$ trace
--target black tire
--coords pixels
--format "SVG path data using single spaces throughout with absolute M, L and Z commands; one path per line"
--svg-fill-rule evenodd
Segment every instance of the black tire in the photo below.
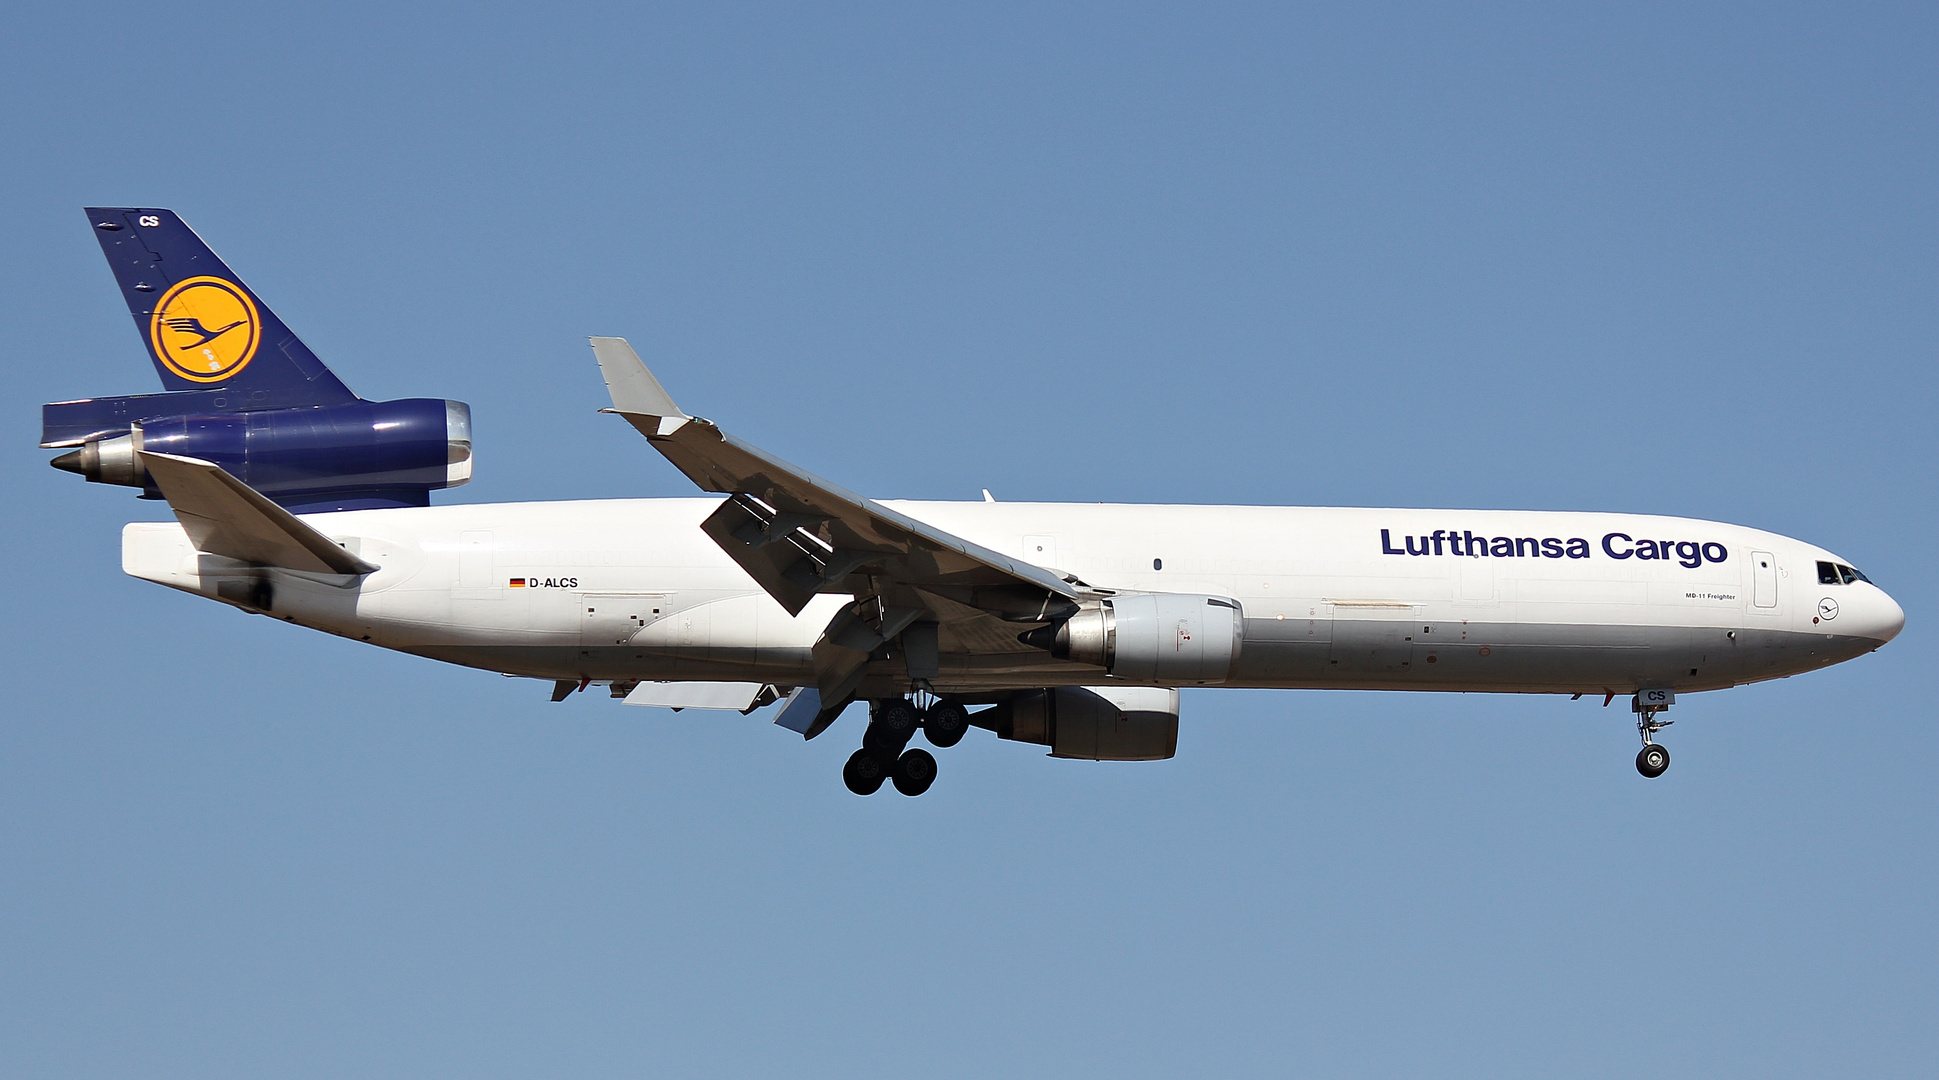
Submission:
M 937 770 L 935 759 L 926 750 L 914 749 L 904 753 L 896 760 L 892 775 L 894 786 L 904 796 L 917 796 L 927 791 L 935 779 Z
M 880 789 L 890 770 L 885 760 L 867 749 L 861 749 L 852 754 L 843 768 L 843 781 L 851 792 L 861 796 L 871 795 Z
M 864 732 L 862 746 L 887 761 L 893 761 L 906 747 L 912 733 L 901 733 L 872 722 Z
M 925 712 L 922 729 L 926 739 L 939 749 L 955 746 L 964 736 L 969 726 L 968 712 L 961 704 L 946 701 L 934 704 Z
M 912 739 L 921 722 L 921 716 L 914 706 L 905 699 L 893 699 L 880 703 L 874 711 L 869 727 L 864 736 L 864 746 L 877 751 L 887 758 L 894 758 Z
M 1652 743 L 1644 746 L 1636 758 L 1636 768 L 1641 775 L 1647 778 L 1655 778 L 1660 776 L 1669 768 L 1670 758 L 1668 750 L 1660 745 Z

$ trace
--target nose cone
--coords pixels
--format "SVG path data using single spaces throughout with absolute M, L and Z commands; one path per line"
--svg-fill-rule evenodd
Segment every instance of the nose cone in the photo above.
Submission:
M 1860 617 L 1853 629 L 1861 636 L 1875 640 L 1881 645 L 1895 638 L 1904 627 L 1905 615 L 1901 606 L 1882 590 L 1874 587 L 1868 590 L 1870 595 L 1857 613 Z

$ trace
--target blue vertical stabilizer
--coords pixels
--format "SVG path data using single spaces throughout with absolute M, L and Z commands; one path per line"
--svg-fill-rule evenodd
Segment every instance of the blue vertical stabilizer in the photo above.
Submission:
M 87 208 L 87 215 L 166 391 L 226 389 L 225 407 L 235 411 L 351 403 L 359 399 L 215 254 L 173 211 L 153 208 Z

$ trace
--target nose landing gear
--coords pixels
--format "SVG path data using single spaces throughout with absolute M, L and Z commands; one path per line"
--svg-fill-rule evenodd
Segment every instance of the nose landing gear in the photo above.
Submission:
M 1666 771 L 1669 765 L 1670 756 L 1666 748 L 1658 744 L 1650 743 L 1643 746 L 1636 759 L 1636 767 L 1640 774 L 1647 778 L 1656 778 Z
M 1653 779 L 1662 775 L 1670 765 L 1670 755 L 1666 748 L 1653 742 L 1655 733 L 1675 722 L 1659 718 L 1674 702 L 1674 693 L 1667 690 L 1645 690 L 1636 694 L 1632 700 L 1632 710 L 1637 714 L 1637 726 L 1643 745 L 1635 761 L 1637 770 L 1643 777 Z
M 937 770 L 936 760 L 927 750 L 906 748 L 919 728 L 934 746 L 946 748 L 961 740 L 968 727 L 968 712 L 958 703 L 938 700 L 921 709 L 908 700 L 897 698 L 872 702 L 870 722 L 859 749 L 848 760 L 843 771 L 844 782 L 851 792 L 865 797 L 878 791 L 885 781 L 891 781 L 897 791 L 910 797 L 922 794 L 933 784 Z

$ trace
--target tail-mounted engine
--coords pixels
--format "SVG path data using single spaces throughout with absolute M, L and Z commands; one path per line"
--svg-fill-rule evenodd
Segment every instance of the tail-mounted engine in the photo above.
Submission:
M 1172 594 L 1139 594 L 1087 602 L 1070 618 L 1020 636 L 1021 641 L 1049 651 L 1057 658 L 1099 667 L 1128 682 L 1176 685 L 1223 683 L 1230 675 L 1242 648 L 1244 623 L 1241 606 L 1234 600 L 1202 595 Z
M 51 462 L 55 467 L 80 474 L 92 482 L 145 488 L 149 496 L 157 494 L 135 451 L 142 450 L 210 460 L 280 505 L 303 511 L 428 505 L 428 491 L 462 485 L 472 477 L 470 411 L 465 403 L 425 398 L 289 409 L 169 414 L 184 395 L 161 394 L 45 405 L 43 446 L 79 446 Z

